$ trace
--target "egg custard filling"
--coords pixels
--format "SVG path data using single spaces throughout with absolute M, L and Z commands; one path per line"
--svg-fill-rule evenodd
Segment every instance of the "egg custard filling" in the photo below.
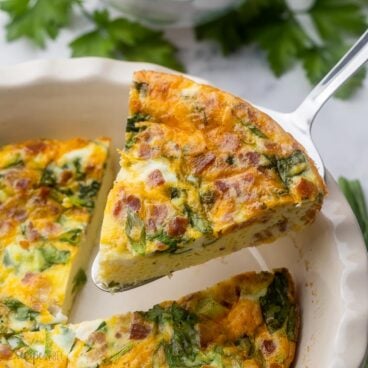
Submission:
M 181 76 L 149 71 L 135 72 L 130 95 L 130 113 L 127 123 L 125 139 L 125 148 L 121 153 L 120 164 L 121 168 L 109 196 L 104 215 L 97 265 L 94 277 L 96 281 L 112 291 L 150 279 L 169 274 L 174 271 L 205 262 L 210 259 L 228 254 L 244 247 L 268 242 L 311 223 L 320 209 L 325 192 L 325 185 L 303 147 L 268 116 L 241 99 L 213 87 L 196 83 Z
M 37 330 L 61 322 L 65 322 L 74 296 L 86 280 L 85 267 L 99 227 L 99 219 L 92 214 L 101 210 L 108 187 L 109 168 L 107 168 L 110 140 L 106 138 L 87 140 L 77 138 L 64 141 L 54 140 L 32 140 L 17 144 L 6 145 L 0 148 L 0 335 L 13 333 L 25 330 Z
M 77 324 L 59 325 L 50 330 L 22 333 L 0 339 L 0 367 L 11 367 L 98 368 L 112 367 L 129 368 L 184 368 L 188 367 L 207 368 L 287 368 L 293 363 L 299 328 L 299 311 L 295 298 L 293 283 L 288 272 L 284 268 L 273 272 L 249 273 L 241 274 L 207 289 L 187 296 L 177 301 L 164 302 L 144 312 L 133 312 L 104 319 Z

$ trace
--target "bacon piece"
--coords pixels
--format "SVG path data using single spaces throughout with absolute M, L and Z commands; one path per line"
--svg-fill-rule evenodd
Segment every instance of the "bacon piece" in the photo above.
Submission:
M 271 340 L 264 340 L 262 343 L 262 348 L 261 348 L 264 354 L 268 355 L 273 353 L 275 351 L 276 347 L 273 341 Z
M 306 179 L 302 178 L 301 179 L 299 183 L 296 188 L 299 195 L 303 198 L 309 198 L 313 193 L 315 189 L 315 185 L 310 181 Z
M 220 143 L 220 148 L 225 152 L 235 152 L 236 150 L 239 146 L 240 142 L 238 136 L 234 134 L 230 133 L 226 133 L 222 135 Z
M 164 132 L 163 131 L 159 126 L 158 124 L 152 124 L 144 131 L 140 134 L 140 139 L 141 139 L 145 142 L 149 143 L 153 141 L 155 139 L 160 139 L 164 136 Z
M 9 359 L 12 355 L 12 351 L 10 347 L 8 345 L 4 344 L 0 344 L 0 360 L 2 360 Z
M 221 180 L 216 180 L 215 182 L 215 186 L 220 192 L 225 193 L 229 188 L 228 184 L 225 181 Z
M 126 201 L 127 207 L 128 207 L 132 210 L 136 212 L 141 208 L 141 202 L 139 198 L 133 195 L 128 195 L 128 196 L 125 201 Z
M 122 211 L 123 207 L 123 200 L 121 199 L 119 200 L 115 203 L 113 210 L 113 213 L 114 217 L 119 217 Z
M 23 278 L 22 278 L 21 282 L 24 284 L 28 285 L 32 285 L 35 281 L 37 278 L 37 274 L 31 272 L 27 272 Z
M 154 204 L 147 207 L 148 219 L 147 228 L 152 232 L 156 231 L 158 227 L 160 227 L 164 222 L 168 215 L 168 209 L 167 205 L 163 204 Z
M 186 230 L 188 223 L 188 219 L 185 217 L 178 217 L 180 216 L 176 217 L 169 222 L 168 229 L 168 235 L 171 236 L 180 236 L 184 234 Z
M 95 331 L 90 335 L 88 339 L 92 344 L 96 344 L 101 345 L 105 343 L 106 341 L 106 335 L 104 332 L 100 331 Z
M 22 191 L 26 190 L 30 187 L 31 181 L 30 179 L 26 178 L 21 178 L 17 180 L 16 180 L 14 184 L 14 186 L 17 190 L 21 190 Z
M 215 158 L 215 156 L 213 153 L 209 152 L 207 153 L 205 153 L 198 156 L 193 159 L 193 164 L 194 174 L 199 174 L 203 172 L 210 164 L 214 162 Z
M 25 229 L 25 233 L 26 239 L 32 242 L 37 240 L 40 238 L 40 234 L 39 233 L 34 227 L 31 221 L 26 225 Z
M 272 155 L 277 155 L 280 149 L 279 145 L 277 143 L 271 142 L 265 142 L 265 147 L 267 150 L 267 154 Z
M 245 155 L 246 158 L 249 163 L 254 166 L 258 165 L 260 158 L 260 154 L 256 152 L 247 152 Z
M 26 210 L 22 208 L 13 207 L 9 209 L 7 214 L 8 216 L 9 217 L 16 220 L 20 222 L 22 222 L 27 219 L 27 214 Z
M 47 238 L 53 235 L 57 235 L 58 234 L 62 231 L 62 227 L 60 224 L 52 222 L 47 222 L 40 231 L 41 235 Z
M 148 159 L 152 157 L 152 153 L 153 153 L 151 148 L 149 144 L 142 142 L 139 146 L 138 153 L 138 157 L 144 159 Z
M 133 322 L 130 329 L 130 334 L 129 338 L 133 340 L 141 340 L 147 337 L 151 331 L 151 327 L 139 321 L 133 321 Z
M 26 149 L 30 151 L 33 154 L 37 154 L 44 151 L 46 147 L 46 144 L 42 141 L 34 141 L 36 142 L 32 142 L 26 145 Z
M 47 186 L 42 186 L 39 190 L 37 194 L 33 196 L 32 201 L 32 203 L 42 205 L 46 204 L 50 192 L 50 188 L 46 187 Z
M 0 237 L 8 235 L 12 228 L 11 220 L 8 220 L 4 221 L 0 221 Z
M 225 193 L 229 192 L 229 194 L 233 196 L 235 195 L 239 197 L 241 196 L 248 199 L 251 194 L 249 189 L 255 180 L 255 176 L 250 173 L 246 174 L 242 174 L 236 175 L 225 179 L 215 180 L 215 186 L 220 192 Z
M 158 169 L 154 169 L 148 176 L 148 185 L 152 187 L 158 186 L 164 184 L 165 182 L 165 180 L 160 170 Z
M 73 176 L 73 175 L 72 171 L 68 170 L 64 170 L 61 175 L 60 182 L 62 184 L 66 184 Z

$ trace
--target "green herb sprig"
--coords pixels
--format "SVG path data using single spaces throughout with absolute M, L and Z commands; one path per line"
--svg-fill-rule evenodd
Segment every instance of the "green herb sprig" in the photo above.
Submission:
M 212 40 L 220 44 L 223 54 L 227 55 L 236 51 L 245 45 L 256 44 L 265 51 L 269 65 L 276 76 L 281 76 L 291 69 L 297 62 L 301 63 L 309 80 L 313 84 L 318 83 L 352 45 L 352 41 L 362 34 L 368 28 L 368 20 L 365 14 L 368 4 L 366 0 L 315 0 L 311 7 L 302 11 L 296 11 L 291 8 L 286 0 L 246 0 L 238 8 L 216 19 L 206 23 L 196 28 L 196 35 L 199 40 Z M 338 91 L 337 98 L 348 98 L 354 94 L 361 85 L 367 72 L 363 68 Z M 309 17 L 316 31 L 317 36 L 313 37 L 303 26 L 300 21 L 302 15 Z
M 112 20 L 107 9 L 95 10 L 91 12 L 87 11 L 82 0 L 0 0 L 0 9 L 8 14 L 9 20 L 6 26 L 6 34 L 8 42 L 23 38 L 28 39 L 40 48 L 45 48 L 49 39 L 56 39 L 62 29 L 71 26 L 73 11 L 77 11 L 92 24 L 91 29 L 70 42 L 71 53 L 73 57 L 86 56 L 97 56 L 137 61 L 142 61 L 155 63 L 179 70 L 183 70 L 183 66 L 176 56 L 176 47 L 165 39 L 162 32 L 150 29 L 132 21 L 119 17 Z
M 363 190 L 361 184 L 358 180 L 349 180 L 341 176 L 338 180 L 339 185 L 350 205 L 357 219 L 365 241 L 367 247 L 368 249 L 368 215 L 367 206 Z

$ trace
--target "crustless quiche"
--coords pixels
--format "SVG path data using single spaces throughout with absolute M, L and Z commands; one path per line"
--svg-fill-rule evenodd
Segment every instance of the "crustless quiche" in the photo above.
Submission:
M 47 367 L 92 368 L 123 367 L 130 368 L 184 368 L 188 367 L 209 368 L 289 368 L 294 358 L 299 326 L 299 312 L 295 299 L 292 281 L 287 271 L 282 269 L 274 272 L 249 273 L 241 274 L 208 289 L 185 297 L 176 302 L 165 302 L 145 312 L 136 312 L 116 316 L 103 320 L 66 325 L 57 325 L 54 329 L 22 333 L 2 338 L 0 342 L 0 367 L 5 368 Z
M 135 72 L 130 97 L 130 115 L 127 122 L 125 148 L 121 153 L 120 163 L 121 168 L 109 196 L 105 210 L 95 279 L 106 288 L 114 290 L 167 274 L 173 271 L 204 262 L 212 258 L 224 255 L 244 247 L 272 241 L 292 230 L 299 229 L 313 221 L 321 206 L 325 191 L 325 186 L 314 165 L 302 147 L 271 118 L 239 98 L 210 86 L 198 84 L 181 76 L 148 71 Z
M 91 219 L 106 167 L 110 141 L 106 139 L 86 140 L 77 138 L 64 141 L 50 140 L 35 140 L 0 147 L 0 335 L 26 330 L 36 330 L 58 322 L 65 321 L 72 299 L 78 288 L 85 280 L 86 276 L 83 270 L 84 264 L 94 243 L 94 231 L 85 232 Z M 96 217 L 91 225 L 98 227 Z

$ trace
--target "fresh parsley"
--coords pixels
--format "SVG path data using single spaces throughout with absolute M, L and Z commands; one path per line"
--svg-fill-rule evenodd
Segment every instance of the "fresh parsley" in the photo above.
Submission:
M 349 180 L 343 177 L 338 178 L 338 183 L 341 189 L 349 203 L 357 219 L 365 241 L 367 248 L 368 246 L 368 213 L 367 206 L 363 190 L 359 180 Z
M 164 38 L 162 33 L 145 27 L 135 22 L 122 18 L 111 19 L 107 9 L 99 11 L 99 10 L 92 13 L 89 18 L 92 22 L 94 26 L 92 30 L 82 35 L 71 42 L 70 45 L 72 52 L 72 56 L 98 56 L 129 60 L 134 61 L 145 61 L 160 64 L 174 69 L 183 70 L 182 66 L 175 56 L 176 48 Z
M 176 57 L 176 47 L 165 39 L 162 32 L 150 29 L 132 21 L 122 18 L 111 19 L 107 9 L 97 10 L 90 13 L 83 7 L 84 0 L 59 0 L 55 1 L 43 0 L 0 0 L 0 9 L 8 14 L 9 20 L 6 26 L 7 40 L 12 41 L 22 38 L 27 38 L 40 47 L 45 47 L 47 40 L 56 38 L 62 28 L 70 26 L 73 10 L 78 10 L 93 26 L 90 31 L 86 32 L 70 42 L 72 57 L 85 56 L 97 56 L 156 63 L 178 70 L 183 70 L 183 66 Z
M 368 214 L 367 205 L 363 190 L 361 184 L 359 180 L 350 180 L 343 177 L 339 177 L 338 182 L 340 188 L 345 196 L 353 211 L 357 219 L 359 225 L 362 232 L 363 236 L 367 249 L 368 249 Z M 368 360 L 366 355 L 365 361 L 364 368 L 368 368 Z
M 0 9 L 8 13 L 10 20 L 6 26 L 7 36 L 7 40 L 12 41 L 24 37 L 31 40 L 40 47 L 44 47 L 48 38 L 54 39 L 58 36 L 60 29 L 69 24 L 73 6 L 79 2 L 79 0 L 59 0 L 55 1 L 43 0 L 2 0 L 0 3 Z
M 368 6 L 366 0 L 315 0 L 309 8 L 302 11 L 293 11 L 286 0 L 249 0 L 244 2 L 237 8 L 229 13 L 196 28 L 197 39 L 210 39 L 218 42 L 225 55 L 235 51 L 245 45 L 253 43 L 257 44 L 265 51 L 270 67 L 277 77 L 287 72 L 296 62 L 301 62 L 308 78 L 313 84 L 318 83 L 343 55 L 352 44 L 352 40 L 362 34 L 368 26 L 368 22 L 365 12 Z M 339 90 L 336 97 L 347 98 L 354 94 L 361 85 L 365 77 L 365 70 L 361 70 Z M 308 16 L 316 30 L 317 40 L 307 31 L 300 21 L 300 16 Z

